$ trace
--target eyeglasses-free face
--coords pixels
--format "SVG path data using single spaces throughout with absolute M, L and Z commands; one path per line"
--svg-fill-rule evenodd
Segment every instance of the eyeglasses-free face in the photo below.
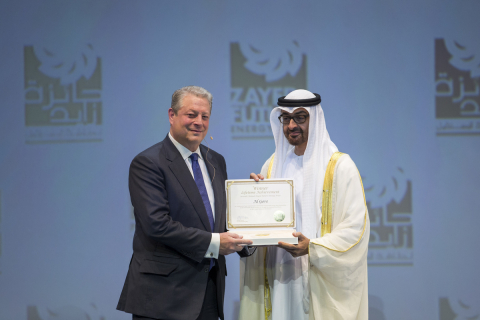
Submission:
M 170 125 L 170 132 L 174 139 L 191 151 L 193 152 L 197 149 L 201 142 L 205 137 L 208 131 L 211 108 L 207 99 L 190 94 L 188 94 L 181 100 L 181 106 L 176 115 L 172 108 L 168 110 Z

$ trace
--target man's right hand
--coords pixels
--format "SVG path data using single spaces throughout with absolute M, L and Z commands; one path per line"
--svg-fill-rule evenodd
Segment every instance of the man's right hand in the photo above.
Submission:
M 252 173 L 250 175 L 250 179 L 254 179 L 257 183 L 260 180 L 264 180 L 264 176 L 262 174 L 258 174 Z
M 237 234 L 228 232 L 224 232 L 226 233 L 220 233 L 220 243 L 219 254 L 223 255 L 227 255 L 235 252 L 240 251 L 244 248 L 245 245 L 251 245 L 253 242 L 250 240 L 245 240 L 242 238 L 244 237 Z

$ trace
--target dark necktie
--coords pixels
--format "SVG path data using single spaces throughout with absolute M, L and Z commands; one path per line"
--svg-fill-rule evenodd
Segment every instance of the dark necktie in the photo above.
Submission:
M 195 181 L 203 201 L 207 213 L 212 233 L 214 230 L 214 221 L 213 214 L 211 206 L 201 170 L 198 161 L 198 154 L 193 152 L 190 156 L 192 163 L 192 169 L 194 176 Z M 210 270 L 214 264 L 214 259 L 211 259 L 210 264 Z

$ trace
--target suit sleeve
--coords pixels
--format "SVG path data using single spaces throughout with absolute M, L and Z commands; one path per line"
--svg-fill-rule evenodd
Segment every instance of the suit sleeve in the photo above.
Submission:
M 169 214 L 170 210 L 168 201 L 167 192 L 165 187 L 167 182 L 162 172 L 152 160 L 145 156 L 137 156 L 132 162 L 130 166 L 129 179 L 129 187 L 131 199 L 134 208 L 137 226 L 142 229 L 149 239 L 173 248 L 182 254 L 198 262 L 202 260 L 211 240 L 211 233 L 197 228 L 186 227 L 178 221 L 174 221 Z

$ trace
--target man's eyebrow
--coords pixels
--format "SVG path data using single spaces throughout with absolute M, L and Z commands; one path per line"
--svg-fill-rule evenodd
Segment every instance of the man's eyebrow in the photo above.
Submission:
M 290 113 L 286 111 L 282 111 L 281 113 L 282 117 L 284 115 L 291 115 L 293 116 L 299 114 L 307 114 L 309 113 L 305 110 L 301 110 L 297 112 L 295 111 L 291 113 Z

